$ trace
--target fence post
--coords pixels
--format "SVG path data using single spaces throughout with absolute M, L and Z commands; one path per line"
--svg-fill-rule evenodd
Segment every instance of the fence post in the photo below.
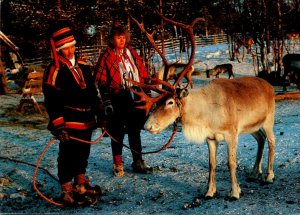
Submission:
M 7 82 L 6 78 L 5 69 L 3 65 L 1 58 L 0 60 L 0 95 L 5 94 L 7 94 L 8 93 Z

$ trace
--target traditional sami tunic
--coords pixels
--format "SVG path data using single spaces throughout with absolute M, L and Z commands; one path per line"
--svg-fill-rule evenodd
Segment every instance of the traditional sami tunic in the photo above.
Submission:
M 59 62 L 60 68 L 56 68 L 53 62 L 45 71 L 43 85 L 43 89 L 46 109 L 50 118 L 48 128 L 54 135 L 58 135 L 60 129 L 65 129 L 70 136 L 89 141 L 91 140 L 92 132 L 96 124 L 94 107 L 100 103 L 97 90 L 95 86 L 90 66 L 81 59 L 76 59 L 74 67 L 70 61 L 59 55 Z M 77 175 L 85 173 L 88 163 L 88 159 L 90 151 L 90 144 L 83 143 L 77 141 L 71 140 L 67 143 L 60 143 L 58 161 L 58 175 L 61 183 L 70 181 Z
M 86 64 L 83 60 L 77 59 L 75 66 L 73 67 L 70 61 L 59 55 L 60 68 L 57 70 L 54 64 L 52 64 L 46 69 L 44 77 L 43 90 L 45 98 L 45 105 L 50 118 L 50 121 L 48 126 L 49 130 L 54 132 L 62 128 L 81 130 L 90 129 L 95 126 L 95 115 L 92 110 L 94 106 L 100 103 L 99 99 L 97 95 L 98 93 L 95 87 L 90 66 Z

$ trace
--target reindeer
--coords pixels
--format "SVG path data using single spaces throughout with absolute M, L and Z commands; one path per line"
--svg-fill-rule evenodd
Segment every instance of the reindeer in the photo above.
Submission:
M 241 191 L 236 176 L 236 154 L 239 134 L 251 134 L 256 140 L 258 144 L 258 148 L 256 160 L 250 178 L 258 179 L 262 173 L 262 158 L 265 139 L 268 138 L 269 150 L 269 160 L 266 178 L 266 182 L 273 183 L 274 177 L 273 167 L 275 138 L 273 131 L 275 107 L 275 97 L 273 88 L 269 83 L 262 79 L 255 77 L 244 77 L 233 79 L 215 79 L 209 85 L 202 88 L 194 89 L 190 90 L 188 94 L 186 88 L 178 94 L 168 95 L 163 102 L 158 103 L 157 107 L 153 110 L 144 126 L 144 128 L 153 134 L 158 134 L 169 125 L 179 119 L 182 124 L 183 132 L 186 139 L 199 144 L 207 140 L 209 151 L 209 171 L 208 190 L 205 196 L 208 198 L 214 197 L 217 191 L 214 177 L 216 165 L 216 152 L 219 141 L 225 140 L 227 144 L 228 156 L 228 162 L 231 178 L 231 190 L 230 197 L 234 199 L 239 199 Z
M 212 69 L 206 70 L 207 79 L 208 77 L 209 79 L 211 74 L 212 75 L 216 77 L 217 78 L 219 78 L 220 73 L 221 74 L 228 73 L 228 78 L 230 78 L 232 76 L 234 79 L 233 69 L 231 68 L 233 68 L 232 64 L 228 63 L 227 64 L 223 64 L 217 65 Z
M 288 33 L 287 33 L 286 37 L 288 38 L 287 47 L 286 47 L 288 50 L 286 51 L 292 51 L 294 52 L 296 44 L 299 44 L 299 33 L 297 32 L 290 32 Z M 290 49 L 291 47 L 293 49 L 291 50 Z
M 225 140 L 227 144 L 228 156 L 228 163 L 231 179 L 231 187 L 230 198 L 239 200 L 241 192 L 236 176 L 236 153 L 239 134 L 251 134 L 256 140 L 258 144 L 257 157 L 252 171 L 249 177 L 253 179 L 259 179 L 262 174 L 262 158 L 265 140 L 268 139 L 269 150 L 268 169 L 265 177 L 265 181 L 272 184 L 275 177 L 273 170 L 275 138 L 273 131 L 275 108 L 275 96 L 273 87 L 265 80 L 255 77 L 244 77 L 232 79 L 219 78 L 214 80 L 205 87 L 190 90 L 177 88 L 178 84 L 193 63 L 196 45 L 193 31 L 193 27 L 199 19 L 195 19 L 190 25 L 184 25 L 166 18 L 160 15 L 163 20 L 171 23 L 187 30 L 191 43 L 191 53 L 189 61 L 177 81 L 172 86 L 169 82 L 156 79 L 151 79 L 149 83 L 153 82 L 155 85 L 138 83 L 132 80 L 133 86 L 149 90 L 155 90 L 160 94 L 156 97 L 149 97 L 144 90 L 129 89 L 141 98 L 135 102 L 142 104 L 137 108 L 144 109 L 147 116 L 153 108 L 144 126 L 145 129 L 154 134 L 158 134 L 173 122 L 177 121 L 181 122 L 185 138 L 189 141 L 200 143 L 207 141 L 209 150 L 209 171 L 208 190 L 205 196 L 208 198 L 214 197 L 217 191 L 214 177 L 216 165 L 216 152 L 219 141 Z M 145 32 L 144 28 L 139 24 L 140 29 Z M 161 84 L 165 87 L 159 88 Z M 155 108 L 152 107 L 157 104 Z
M 240 47 L 244 46 L 247 50 L 247 53 L 250 54 L 251 54 L 251 49 L 253 44 L 255 44 L 255 43 L 252 37 L 248 36 L 250 37 L 247 37 L 243 39 L 242 39 L 238 37 L 236 39 L 236 46 L 235 50 L 239 52 Z
M 177 81 L 180 75 L 186 66 L 188 64 L 180 63 L 173 63 L 175 64 L 170 64 L 169 67 L 167 74 L 166 81 L 173 80 Z M 187 72 L 184 77 L 188 83 L 186 87 L 189 85 L 193 88 L 193 84 L 192 77 L 191 77 L 194 72 L 194 68 L 192 65 Z M 158 73 L 157 75 L 160 80 L 163 80 L 164 72 L 165 68 L 162 68 Z
M 291 83 L 295 83 L 300 91 L 300 54 L 286 54 L 283 58 L 282 60 L 284 68 L 283 81 L 283 91 L 286 91 L 286 83 L 288 80 L 288 84 Z
M 242 46 L 246 48 L 247 52 L 247 54 L 251 54 L 252 50 L 250 49 L 252 49 L 252 45 L 255 44 L 255 43 L 252 37 L 247 37 L 242 39 L 238 37 L 237 36 L 235 43 L 236 41 L 235 45 L 234 52 L 239 63 L 240 63 L 239 56 L 240 56 L 240 52 L 239 50 Z M 244 63 L 245 52 L 244 54 L 244 50 L 243 48 L 242 56 L 242 60 Z

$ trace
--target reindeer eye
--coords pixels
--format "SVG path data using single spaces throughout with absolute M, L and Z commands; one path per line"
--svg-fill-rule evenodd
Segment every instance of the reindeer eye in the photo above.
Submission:
M 167 105 L 173 105 L 175 103 L 173 102 L 175 101 L 171 100 L 169 101 L 168 101 Z

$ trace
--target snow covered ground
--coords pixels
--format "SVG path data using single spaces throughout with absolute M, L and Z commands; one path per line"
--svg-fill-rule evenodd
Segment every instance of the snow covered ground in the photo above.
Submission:
M 32 114 L 28 115 L 23 115 L 16 111 L 20 100 L 20 94 L 0 95 L 0 161 L 0 214 L 8 213 L 41 214 L 48 213 L 73 214 L 77 213 L 104 214 L 300 214 L 300 101 L 284 101 L 276 102 L 276 112 L 274 132 L 276 136 L 275 159 L 274 168 L 276 179 L 274 184 L 264 185 L 260 182 L 247 182 L 247 175 L 251 170 L 255 160 L 257 145 L 250 135 L 240 136 L 237 157 L 237 176 L 244 195 L 237 201 L 230 201 L 227 197 L 230 190 L 230 179 L 227 164 L 227 151 L 225 142 L 221 142 L 218 149 L 217 158 L 216 180 L 218 192 L 218 197 L 207 201 L 202 197 L 206 193 L 208 176 L 208 150 L 206 144 L 198 145 L 186 142 L 181 132 L 177 133 L 170 147 L 161 153 L 145 155 L 144 159 L 157 170 L 152 175 L 134 174 L 130 167 L 132 161 L 130 152 L 124 147 L 124 157 L 126 173 L 125 177 L 119 178 L 112 177 L 112 158 L 109 138 L 103 138 L 100 142 L 92 146 L 87 173 L 90 177 L 92 183 L 100 185 L 104 191 L 101 201 L 95 206 L 72 208 L 61 208 L 50 204 L 41 198 L 33 189 L 32 182 L 34 167 L 22 163 L 18 163 L 3 158 L 9 158 L 35 164 L 46 144 L 52 137 L 46 128 L 47 122 L 47 115 Z M 197 59 L 203 61 L 195 66 L 200 70 L 205 71 L 205 63 L 211 68 L 218 64 L 225 63 L 232 63 L 235 76 L 255 75 L 251 60 L 247 59 L 244 63 L 230 62 L 226 53 L 227 45 L 222 45 L 198 47 Z M 156 136 L 142 130 L 143 151 L 154 151 L 166 143 L 172 132 L 171 127 Z M 53 198 L 59 196 L 60 190 L 58 182 L 41 170 L 38 173 L 37 183 L 41 191 L 47 196 Z M 42 161 L 41 166 L 45 168 L 53 175 L 57 174 L 56 163 L 58 144 L 54 144 L 48 150 Z M 208 79 L 203 75 L 193 76 L 195 86 L 206 85 L 212 78 Z M 266 170 L 268 149 L 266 143 L 263 170 Z M 102 131 L 98 130 L 94 132 L 94 139 L 100 135 Z M 295 90 L 295 86 L 291 86 L 288 90 Z M 277 92 L 280 88 L 275 87 Z

